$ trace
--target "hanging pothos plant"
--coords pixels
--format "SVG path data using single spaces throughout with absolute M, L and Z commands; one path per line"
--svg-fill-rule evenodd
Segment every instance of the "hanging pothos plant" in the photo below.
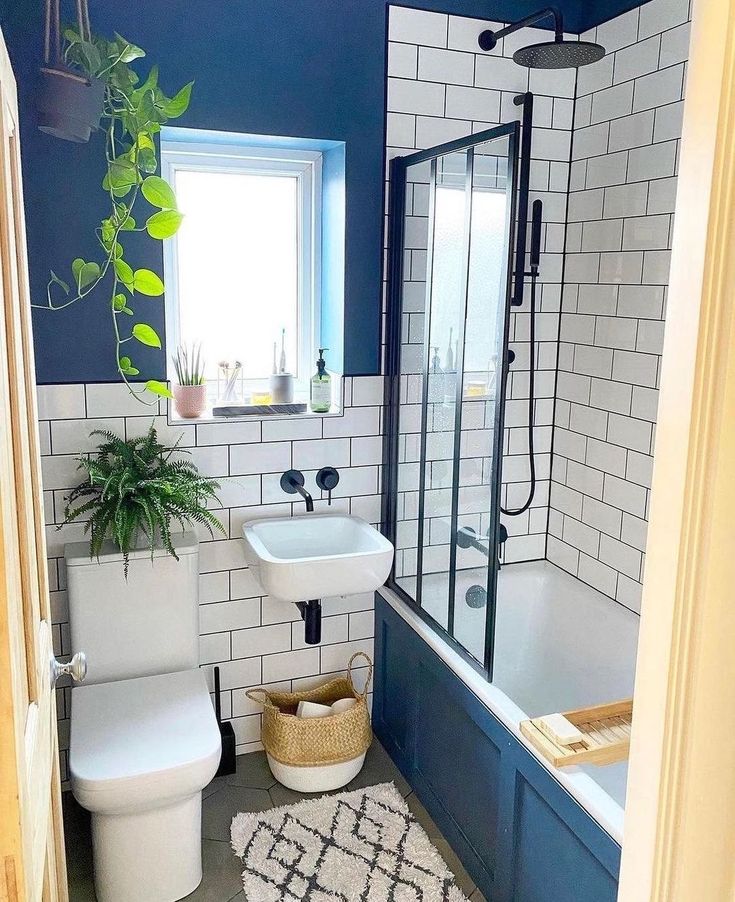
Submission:
M 175 235 L 182 220 L 172 187 L 156 173 L 158 163 L 154 137 L 168 120 L 179 118 L 188 108 L 193 82 L 186 85 L 172 97 L 165 96 L 158 83 L 158 68 L 154 65 L 143 82 L 129 64 L 145 55 L 144 51 L 117 34 L 112 41 L 95 35 L 84 41 L 77 29 L 66 29 L 65 62 L 91 79 L 104 82 L 104 96 L 101 127 L 105 133 L 106 172 L 101 185 L 109 199 L 109 211 L 95 231 L 101 251 L 98 260 L 73 259 L 68 280 L 51 271 L 45 309 L 63 309 L 87 297 L 95 290 L 104 288 L 114 333 L 117 370 L 133 395 L 144 403 L 154 403 L 150 395 L 172 397 L 165 383 L 151 379 L 137 387 L 130 379 L 141 375 L 134 361 L 135 342 L 161 349 L 161 340 L 152 326 L 138 319 L 132 305 L 138 295 L 157 297 L 164 294 L 163 280 L 150 269 L 136 268 L 125 258 L 124 237 L 127 232 L 146 232 L 152 239 L 163 240 Z M 150 207 L 139 220 L 135 218 L 141 197 Z

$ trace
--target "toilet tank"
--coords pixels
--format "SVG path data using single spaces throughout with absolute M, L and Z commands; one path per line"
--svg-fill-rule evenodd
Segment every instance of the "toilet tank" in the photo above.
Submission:
M 172 537 L 178 561 L 163 550 L 155 550 L 152 558 L 149 550 L 136 550 L 130 553 L 127 581 L 124 572 L 122 555 L 111 542 L 106 543 L 99 558 L 90 559 L 88 542 L 67 544 L 65 549 L 71 641 L 71 652 L 83 651 L 86 655 L 88 667 L 86 683 L 99 683 L 192 669 L 198 666 L 199 615 L 198 610 L 198 539 L 194 533 L 187 532 Z

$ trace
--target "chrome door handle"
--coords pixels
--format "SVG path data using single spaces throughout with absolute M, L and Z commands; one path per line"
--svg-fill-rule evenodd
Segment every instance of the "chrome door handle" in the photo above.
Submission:
M 51 669 L 51 680 L 53 686 L 61 676 L 68 674 L 76 682 L 81 682 L 85 679 L 87 672 L 87 664 L 86 655 L 82 652 L 76 652 L 68 663 L 61 663 L 52 654 L 50 663 Z

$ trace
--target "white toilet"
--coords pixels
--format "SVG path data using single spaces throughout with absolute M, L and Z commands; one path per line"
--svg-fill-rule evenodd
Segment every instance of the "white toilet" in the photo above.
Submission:
M 201 792 L 215 774 L 220 759 L 221 740 L 204 675 L 198 668 L 198 542 L 195 535 L 187 532 L 175 540 L 179 562 L 164 552 L 131 552 L 127 582 L 124 575 L 122 555 L 111 546 L 98 559 L 90 560 L 88 544 L 80 543 L 65 546 L 72 648 L 86 653 L 88 668 L 85 683 L 72 689 L 70 760 L 71 787 L 78 802 L 91 812 L 95 886 L 98 902 L 173 902 L 192 892 L 201 881 Z

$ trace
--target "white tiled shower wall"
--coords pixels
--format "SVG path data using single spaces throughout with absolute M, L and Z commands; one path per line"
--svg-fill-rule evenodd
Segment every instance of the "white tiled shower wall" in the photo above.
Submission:
M 540 72 L 521 68 L 512 61 L 513 52 L 528 39 L 528 31 L 502 40 L 491 54 L 479 51 L 477 36 L 486 28 L 500 28 L 502 24 L 395 6 L 390 6 L 389 25 L 387 113 L 387 152 L 390 159 L 519 119 L 522 109 L 514 104 L 514 97 L 529 90 L 534 92 L 534 126 L 530 183 L 531 203 L 538 198 L 544 202 L 541 272 L 537 311 L 535 454 L 538 480 L 533 506 L 519 517 L 502 517 L 510 536 L 502 555 L 508 563 L 545 557 L 556 359 L 575 83 L 574 71 Z M 504 442 L 502 505 L 509 508 L 524 504 L 529 488 L 527 445 L 529 330 L 529 285 L 522 308 L 512 308 L 509 345 L 517 356 L 510 373 Z M 404 501 L 403 528 L 404 546 L 398 549 L 398 572 L 406 576 L 415 573 L 415 510 L 416 472 L 402 481 L 405 489 L 399 497 L 399 519 Z M 412 342 L 423 342 L 423 296 L 426 264 L 420 259 L 406 267 L 412 296 L 422 298 L 404 334 Z M 441 553 L 447 530 L 439 528 L 432 532 L 431 558 L 439 569 L 446 568 L 448 555 Z M 464 493 L 460 493 L 460 515 L 477 509 L 476 496 L 470 489 L 476 476 L 465 471 Z M 409 209 L 411 232 L 426 234 L 426 210 Z M 462 523 L 482 532 L 486 524 L 479 513 L 471 525 L 463 515 Z M 486 437 L 474 445 L 491 443 L 481 416 L 476 435 Z M 406 468 L 417 466 L 409 452 L 418 442 L 406 442 Z M 419 415 L 402 417 L 401 432 L 412 431 L 402 425 L 412 421 L 420 429 Z M 446 511 L 437 507 L 437 521 L 446 520 Z M 411 254 L 427 255 L 415 242 Z M 403 387 L 403 397 L 411 400 L 410 386 Z M 480 557 L 470 550 L 467 566 L 472 566 L 473 556 Z M 481 493 L 481 503 L 487 505 L 487 492 Z M 470 418 L 464 415 L 463 432 Z
M 520 522 L 504 517 L 510 533 L 506 560 L 546 558 L 636 612 L 640 606 L 656 412 L 689 36 L 690 0 L 653 0 L 580 36 L 603 44 L 609 52 L 603 60 L 576 73 L 521 69 L 509 59 L 517 48 L 535 39 L 527 29 L 505 38 L 492 53 L 477 53 L 477 35 L 495 23 L 399 7 L 390 9 L 387 153 L 402 155 L 519 117 L 512 95 L 528 89 L 536 94 L 531 189 L 545 202 L 541 305 L 537 321 L 537 469 L 541 476 L 536 506 Z M 517 354 L 510 385 L 505 438 L 503 497 L 506 506 L 526 497 L 526 432 L 528 297 L 525 306 L 512 316 L 511 345 Z M 551 502 L 546 505 L 550 466 Z
M 299 514 L 305 503 L 283 493 L 278 483 L 281 473 L 293 467 L 303 470 L 317 510 L 330 511 L 315 484 L 316 470 L 327 465 L 338 467 L 341 479 L 333 494 L 332 511 L 350 512 L 376 524 L 380 521 L 381 417 L 382 379 L 378 377 L 345 378 L 343 416 L 177 425 L 168 425 L 163 401 L 152 416 L 118 384 L 76 384 L 39 386 L 39 413 L 55 654 L 62 656 L 78 650 L 70 647 L 63 544 L 84 539 L 83 526 L 72 524 L 56 529 L 63 520 L 64 497 L 79 480 L 75 456 L 94 449 L 100 438 L 88 436 L 93 429 L 107 429 L 127 438 L 142 435 L 153 421 L 164 444 L 173 444 L 178 438 L 202 473 L 220 479 L 222 509 L 215 511 L 226 529 L 226 537 L 200 531 L 200 662 L 211 680 L 212 665 L 221 665 L 224 716 L 233 723 L 239 753 L 260 748 L 260 709 L 245 697 L 246 688 L 263 684 L 294 688 L 310 684 L 317 676 L 343 671 L 352 653 L 365 650 L 372 658 L 373 593 L 323 600 L 323 643 L 317 647 L 304 646 L 303 625 L 295 605 L 265 597 L 246 566 L 240 532 L 243 521 L 257 517 Z M 57 694 L 63 774 L 66 779 L 71 688 Z
M 601 42 L 610 51 L 603 60 L 578 72 L 564 295 L 561 322 L 549 533 L 547 558 L 630 609 L 639 611 L 646 538 L 658 394 L 689 37 L 690 0 L 655 0 L 598 27 L 585 37 Z

